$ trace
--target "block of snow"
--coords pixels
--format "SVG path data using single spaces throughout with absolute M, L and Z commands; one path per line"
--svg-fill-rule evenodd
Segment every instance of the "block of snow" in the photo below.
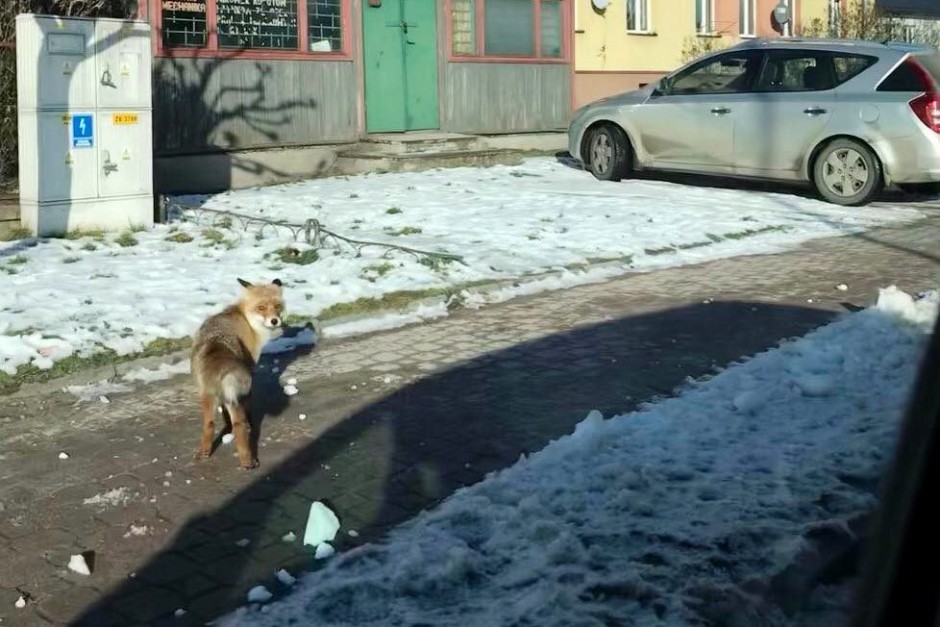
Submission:
M 265 586 L 259 585 L 250 589 L 247 594 L 247 600 L 251 603 L 264 603 L 271 599 L 273 595 L 269 592 Z
M 283 542 L 291 543 L 295 541 L 296 539 L 296 534 L 292 531 L 291 531 L 287 533 L 281 538 Z
M 21 609 L 25 607 L 27 603 L 25 598 L 21 595 L 17 599 L 14 604 L 17 609 Z
M 294 386 L 297 384 L 297 379 L 295 378 L 289 378 L 286 383 L 289 385 Z
M 836 289 L 840 291 L 846 291 L 848 290 L 848 286 L 847 285 L 843 283 L 836 286 Z
M 174 615 L 176 618 L 180 618 L 184 616 L 186 614 L 186 610 L 180 608 L 176 610 L 175 609 Z
M 747 390 L 735 396 L 732 402 L 734 409 L 740 413 L 750 414 L 754 413 L 762 407 L 766 402 L 766 395 L 758 390 Z
M 803 374 L 796 378 L 795 382 L 804 396 L 813 397 L 820 397 L 829 395 L 832 391 L 834 386 L 832 377 L 826 375 L 808 374 Z
M 293 396 L 299 393 L 299 389 L 294 385 L 287 384 L 283 389 L 284 393 L 288 396 Z
M 334 512 L 320 501 L 316 501 L 311 506 L 308 514 L 308 518 L 304 535 L 303 544 L 316 547 L 322 543 L 332 541 L 340 527 L 340 523 Z
M 65 460 L 70 458 L 69 454 L 65 452 L 61 452 L 58 454 L 58 458 L 62 460 Z
M 231 443 L 234 439 L 234 435 L 231 433 L 225 433 L 222 438 L 222 442 L 223 444 L 227 444 Z
M 279 569 L 275 574 L 279 582 L 286 586 L 292 586 L 296 582 L 296 578 L 284 569 Z
M 327 542 L 324 542 L 317 545 L 316 548 L 314 557 L 319 560 L 322 559 L 326 559 L 334 555 L 335 551 L 334 547 Z
M 304 421 L 302 420 L 306 420 L 307 416 L 307 415 L 302 413 L 300 414 L 299 415 L 299 420 Z
M 68 569 L 81 575 L 90 576 L 91 571 L 84 555 L 80 554 L 76 555 L 72 555 L 68 564 Z

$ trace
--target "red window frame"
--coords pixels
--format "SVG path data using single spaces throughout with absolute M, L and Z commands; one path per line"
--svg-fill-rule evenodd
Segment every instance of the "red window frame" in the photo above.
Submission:
M 561 5 L 562 22 L 561 27 L 561 57 L 539 57 L 541 51 L 541 12 L 542 0 L 533 0 L 533 15 L 535 56 L 486 55 L 484 50 L 485 44 L 485 0 L 475 0 L 475 12 L 474 21 L 476 50 L 474 54 L 455 53 L 453 43 L 453 0 L 445 0 L 447 49 L 449 62 L 468 63 L 498 63 L 557 64 L 562 65 L 570 63 L 571 40 L 571 0 L 557 0 Z
M 352 39 L 351 0 L 341 0 L 341 29 L 342 47 L 340 51 L 322 52 L 303 51 L 299 47 L 307 43 L 309 26 L 307 21 L 308 9 L 306 0 L 298 0 L 297 6 L 298 34 L 298 50 L 248 49 L 220 48 L 218 44 L 218 34 L 216 26 L 217 0 L 198 0 L 206 3 L 207 42 L 205 47 L 164 47 L 162 35 L 162 8 L 163 0 L 149 0 L 149 14 L 154 33 L 154 55 L 160 57 L 189 58 L 219 58 L 233 57 L 253 59 L 352 61 Z

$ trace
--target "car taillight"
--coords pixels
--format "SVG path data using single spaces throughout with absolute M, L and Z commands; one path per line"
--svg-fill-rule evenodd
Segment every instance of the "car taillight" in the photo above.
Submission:
M 929 128 L 936 133 L 940 133 L 940 96 L 937 92 L 933 79 L 924 67 L 910 57 L 906 62 L 918 76 L 926 93 L 910 101 L 910 106 L 919 119 Z
M 940 94 L 931 92 L 922 95 L 910 101 L 910 107 L 920 120 L 929 128 L 936 133 L 940 133 Z

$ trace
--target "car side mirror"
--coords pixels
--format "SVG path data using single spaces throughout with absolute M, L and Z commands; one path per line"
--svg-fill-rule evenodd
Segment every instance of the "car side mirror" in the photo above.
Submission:
M 651 93 L 651 97 L 661 97 L 667 95 L 669 90 L 669 84 L 668 80 L 664 78 L 657 82 L 654 87 Z

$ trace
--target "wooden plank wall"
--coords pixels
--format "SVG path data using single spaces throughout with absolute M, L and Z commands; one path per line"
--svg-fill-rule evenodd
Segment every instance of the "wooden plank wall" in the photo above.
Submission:
M 154 58 L 154 147 L 156 156 L 210 151 L 343 142 L 358 138 L 357 83 L 355 64 L 347 61 L 313 61 L 176 58 Z
M 443 131 L 469 133 L 503 133 L 563 130 L 567 128 L 570 106 L 570 67 L 566 64 L 461 63 L 444 62 L 442 66 L 441 85 L 442 94 L 441 126 Z

